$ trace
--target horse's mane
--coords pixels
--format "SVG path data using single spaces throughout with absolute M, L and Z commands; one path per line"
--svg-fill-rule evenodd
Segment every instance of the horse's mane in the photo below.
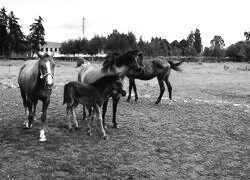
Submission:
M 116 75 L 108 75 L 104 76 L 92 83 L 90 85 L 100 90 L 106 89 L 105 88 L 106 86 L 113 83 L 117 80 L 118 80 L 119 77 L 117 73 Z
M 134 56 L 136 56 L 139 51 L 137 50 L 131 50 L 133 51 L 128 51 L 125 53 L 121 55 L 118 53 L 113 53 L 112 55 L 108 55 L 106 59 L 103 64 L 102 71 L 103 72 L 107 72 L 110 67 L 115 64 L 116 66 L 121 67 L 123 65 L 124 65 L 128 66 L 132 64 L 134 60 Z

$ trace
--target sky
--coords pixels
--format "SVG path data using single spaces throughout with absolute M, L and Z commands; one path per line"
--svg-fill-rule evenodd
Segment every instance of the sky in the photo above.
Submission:
M 22 26 L 22 30 L 25 35 L 29 34 L 30 25 L 35 22 L 35 18 L 42 17 L 44 21 L 42 22 L 45 29 L 45 40 L 53 42 L 63 42 L 72 39 L 83 38 L 82 23 L 82 18 L 85 17 L 85 31 L 84 35 L 89 41 L 94 35 L 98 35 L 107 37 L 115 29 L 122 33 L 133 32 L 138 41 L 141 35 L 144 41 L 150 41 L 152 37 L 159 37 L 164 38 L 171 42 L 175 40 L 180 41 L 187 38 L 191 31 L 200 30 L 203 47 L 210 46 L 210 42 L 215 35 L 220 36 L 224 39 L 226 47 L 239 41 L 245 40 L 244 31 L 250 31 L 249 10 L 250 4 L 250 0 L 0 0 L 0 8 L 4 7 L 8 15 L 12 10 L 17 18 L 19 18 L 18 23 Z

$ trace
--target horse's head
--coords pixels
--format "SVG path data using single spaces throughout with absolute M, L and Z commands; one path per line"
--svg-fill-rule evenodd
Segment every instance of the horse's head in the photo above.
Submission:
M 54 82 L 54 73 L 55 63 L 53 59 L 53 53 L 50 57 L 46 52 L 44 55 L 42 55 L 38 53 L 37 54 L 39 58 L 39 66 L 40 78 L 45 80 L 45 85 L 49 88 L 47 89 L 52 89 Z
M 143 58 L 142 52 L 137 50 L 132 50 L 134 51 L 129 51 L 125 54 L 127 54 L 131 57 L 132 57 L 130 65 L 130 69 L 138 69 L 142 70 L 144 69 L 144 65 L 142 64 Z
M 120 94 L 123 96 L 126 96 L 126 92 L 123 88 L 123 83 L 121 82 L 123 82 L 121 78 L 120 77 L 120 73 L 119 73 L 114 76 L 116 76 L 116 80 L 115 81 L 112 85 L 114 90 L 115 90 Z

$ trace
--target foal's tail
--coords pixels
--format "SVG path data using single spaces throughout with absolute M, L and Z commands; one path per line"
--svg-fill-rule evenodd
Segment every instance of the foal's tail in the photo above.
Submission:
M 185 61 L 183 60 L 179 62 L 175 63 L 173 63 L 173 62 L 169 60 L 170 61 L 168 61 L 171 67 L 171 69 L 175 70 L 176 71 L 180 71 L 181 73 L 182 70 L 179 66 Z
M 68 83 L 64 86 L 64 93 L 63 106 L 65 103 L 69 103 L 72 102 L 73 98 L 73 93 L 72 95 L 73 91 L 71 90 L 73 90 L 71 85 L 72 84 Z

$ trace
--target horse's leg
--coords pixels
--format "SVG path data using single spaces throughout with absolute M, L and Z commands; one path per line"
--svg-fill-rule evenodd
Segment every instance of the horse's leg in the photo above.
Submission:
M 85 120 L 87 120 L 86 115 L 85 107 L 87 106 L 83 105 L 83 120 L 87 121 Z
M 72 130 L 71 117 L 70 117 L 72 113 L 72 111 L 70 107 L 68 107 L 68 104 L 66 110 L 68 122 L 69 131 L 71 131 Z
M 36 121 L 37 120 L 36 115 L 36 108 L 38 101 L 39 100 L 35 100 L 33 103 L 33 120 Z
M 47 112 L 47 109 L 50 102 L 50 98 L 45 98 L 47 99 L 43 100 L 42 111 L 41 119 L 42 123 L 42 127 L 40 131 L 40 136 L 39 141 L 43 142 L 46 141 L 45 130 L 45 124 Z
M 157 76 L 159 87 L 160 85 L 160 93 L 158 98 L 156 102 L 154 103 L 156 104 L 160 103 L 162 97 L 165 90 L 163 79 L 162 79 L 158 77 Z
M 103 135 L 103 139 L 107 140 L 108 138 L 106 134 L 105 130 L 103 126 L 103 122 L 101 114 L 101 107 L 97 106 L 96 109 L 97 115 L 99 122 L 101 131 Z
M 113 103 L 113 122 L 112 120 L 113 124 L 113 128 L 119 129 L 117 128 L 119 128 L 117 124 L 116 119 L 117 107 L 120 97 L 120 96 L 118 93 L 112 97 Z
M 129 102 L 131 98 L 132 84 L 132 78 L 129 78 L 129 94 L 127 100 L 127 102 Z
M 25 109 L 25 116 L 27 113 L 27 99 L 25 91 L 23 90 L 21 86 L 20 85 L 21 96 L 23 100 L 23 105 Z
M 90 137 L 91 135 L 91 129 L 94 117 L 95 114 L 96 116 L 96 111 L 95 106 L 94 108 L 91 115 L 88 125 L 87 133 Z
M 75 127 L 76 132 L 78 129 L 78 122 L 76 116 L 76 110 L 75 110 L 78 104 L 79 103 L 75 103 L 73 106 L 72 110 L 73 120 Z
M 109 99 L 108 97 L 104 102 L 102 109 L 102 113 L 103 123 L 103 127 L 106 129 L 107 128 L 105 124 L 105 116 L 107 109 L 107 107 Z
M 169 94 L 170 104 L 174 101 L 176 101 L 172 99 L 172 88 L 171 84 L 169 80 L 169 76 L 168 75 L 165 79 L 165 82 L 167 86 Z
M 31 128 L 32 126 L 33 119 L 32 104 L 32 100 L 29 98 L 27 98 L 26 104 L 28 108 L 28 112 L 29 110 L 28 115 L 28 122 L 26 119 L 23 124 L 23 125 L 25 129 Z
M 92 113 L 92 106 L 89 106 L 87 107 L 88 111 L 88 116 L 90 117 Z
M 137 90 L 135 82 L 135 79 L 132 79 L 132 87 L 134 91 L 135 95 L 135 102 L 137 102 L 138 98 Z

